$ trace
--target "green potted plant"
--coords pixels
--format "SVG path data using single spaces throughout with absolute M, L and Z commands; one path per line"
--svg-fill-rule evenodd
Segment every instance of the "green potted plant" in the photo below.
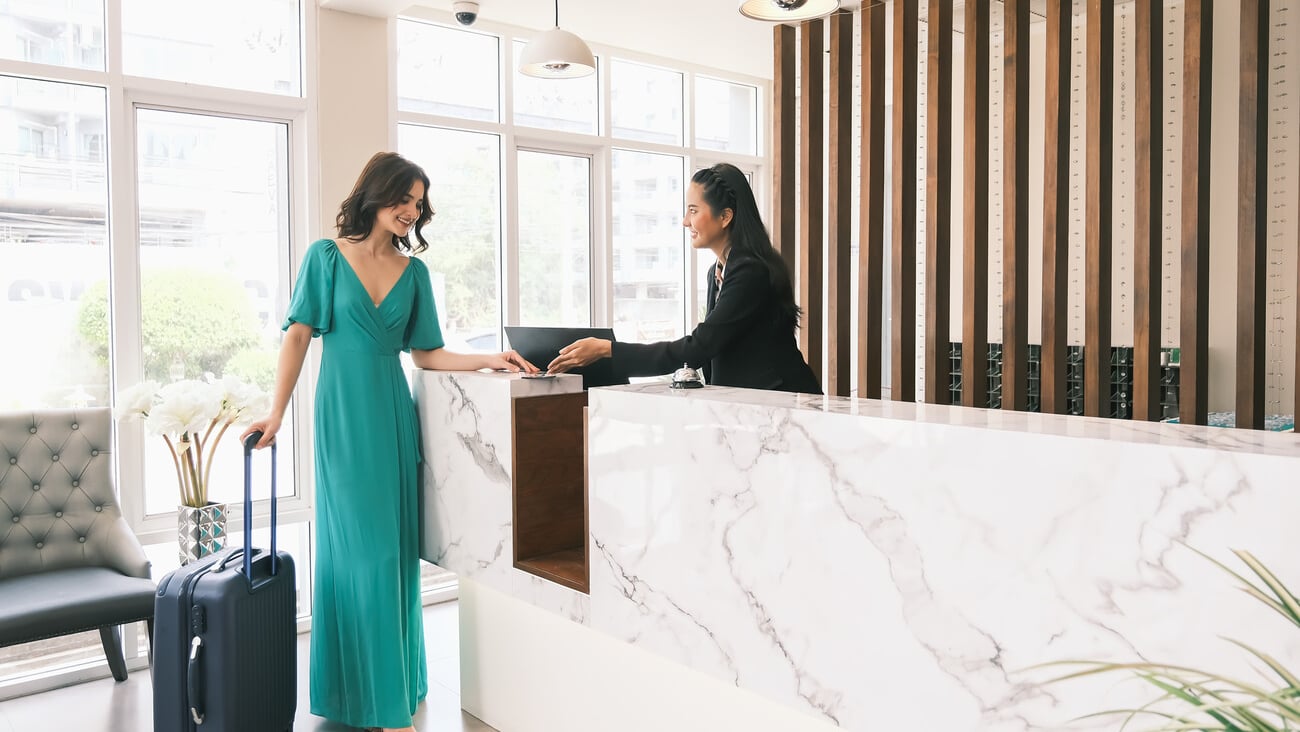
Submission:
M 1261 676 L 1258 681 L 1236 678 L 1213 672 L 1181 665 L 1152 662 L 1121 663 L 1072 659 L 1044 665 L 1052 667 L 1073 667 L 1074 671 L 1052 679 L 1047 683 L 1057 683 L 1093 675 L 1120 673 L 1130 674 L 1153 687 L 1156 695 L 1149 703 L 1137 708 L 1108 710 L 1091 714 L 1086 717 L 1124 717 L 1123 730 L 1139 719 L 1154 720 L 1157 726 L 1143 728 L 1153 730 L 1196 730 L 1228 732 L 1276 732 L 1284 730 L 1300 730 L 1300 677 L 1268 652 L 1233 639 L 1226 639 L 1255 660 Z M 1300 600 L 1271 572 L 1249 552 L 1234 549 L 1235 554 L 1256 577 L 1249 579 L 1201 552 L 1196 552 L 1237 579 L 1241 590 L 1273 610 L 1293 626 L 1300 630 Z

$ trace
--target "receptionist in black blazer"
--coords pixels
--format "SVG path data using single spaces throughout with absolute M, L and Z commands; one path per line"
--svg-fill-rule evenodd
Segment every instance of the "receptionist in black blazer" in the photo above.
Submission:
M 646 344 L 583 338 L 565 347 L 548 366 L 549 373 L 559 373 L 589 364 L 601 358 L 613 358 L 615 369 L 626 376 L 647 376 L 671 373 L 684 364 L 703 369 L 707 384 L 820 394 L 819 382 L 798 349 L 795 337 L 800 311 L 794 300 L 790 272 L 773 245 L 759 214 L 753 193 L 742 171 L 729 164 L 719 164 L 696 172 L 686 193 L 687 206 L 683 224 L 688 230 L 693 248 L 711 250 L 718 259 L 708 272 L 707 315 L 691 334 L 677 340 Z

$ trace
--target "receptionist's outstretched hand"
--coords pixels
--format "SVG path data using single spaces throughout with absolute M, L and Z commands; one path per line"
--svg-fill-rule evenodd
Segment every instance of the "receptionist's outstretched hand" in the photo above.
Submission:
M 610 357 L 613 348 L 610 340 L 587 337 L 576 341 L 560 350 L 559 354 L 547 367 L 547 373 L 563 373 L 573 369 L 588 365 L 599 359 Z

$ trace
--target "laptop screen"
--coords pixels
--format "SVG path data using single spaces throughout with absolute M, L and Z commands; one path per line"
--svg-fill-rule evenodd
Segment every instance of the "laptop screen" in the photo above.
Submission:
M 582 338 L 591 337 L 614 341 L 615 337 L 612 328 L 577 327 L 506 326 L 505 331 L 509 346 L 538 368 L 544 370 L 559 353 L 560 349 Z M 584 388 L 628 384 L 627 377 L 615 373 L 611 359 L 601 359 L 585 367 L 574 369 L 570 373 L 582 375 Z

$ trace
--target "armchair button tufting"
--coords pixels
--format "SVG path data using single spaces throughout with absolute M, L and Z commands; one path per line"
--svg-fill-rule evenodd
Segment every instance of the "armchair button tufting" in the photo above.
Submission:
M 33 434 L 37 433 L 37 427 L 33 426 L 29 428 L 29 433 Z
M 73 480 L 71 484 L 73 488 L 79 487 L 79 480 Z
M 51 456 L 51 460 L 55 462 L 59 461 L 60 457 L 59 454 L 56 453 Z
M 97 512 L 102 512 L 104 506 L 100 505 L 96 505 L 93 509 Z
M 79 428 L 79 424 L 74 422 L 71 426 L 71 429 L 76 430 L 80 429 Z
M 15 514 L 12 518 L 12 522 L 16 524 L 20 522 L 20 516 L 16 515 Z
M 38 542 L 35 544 L 35 548 L 39 550 L 43 548 L 43 542 Z
M 86 537 L 84 536 L 82 536 L 78 538 L 80 544 L 81 543 L 85 543 L 86 541 Z
M 12 457 L 8 460 L 11 465 L 15 465 L 17 463 L 17 459 L 16 457 Z
M 37 491 L 37 493 L 40 489 L 40 484 L 33 484 L 32 489 L 33 491 Z
M 56 511 L 54 515 L 55 515 L 56 518 L 60 518 L 64 515 L 62 511 Z
M 94 456 L 98 456 L 99 452 L 97 449 L 95 449 L 91 451 L 91 455 Z

